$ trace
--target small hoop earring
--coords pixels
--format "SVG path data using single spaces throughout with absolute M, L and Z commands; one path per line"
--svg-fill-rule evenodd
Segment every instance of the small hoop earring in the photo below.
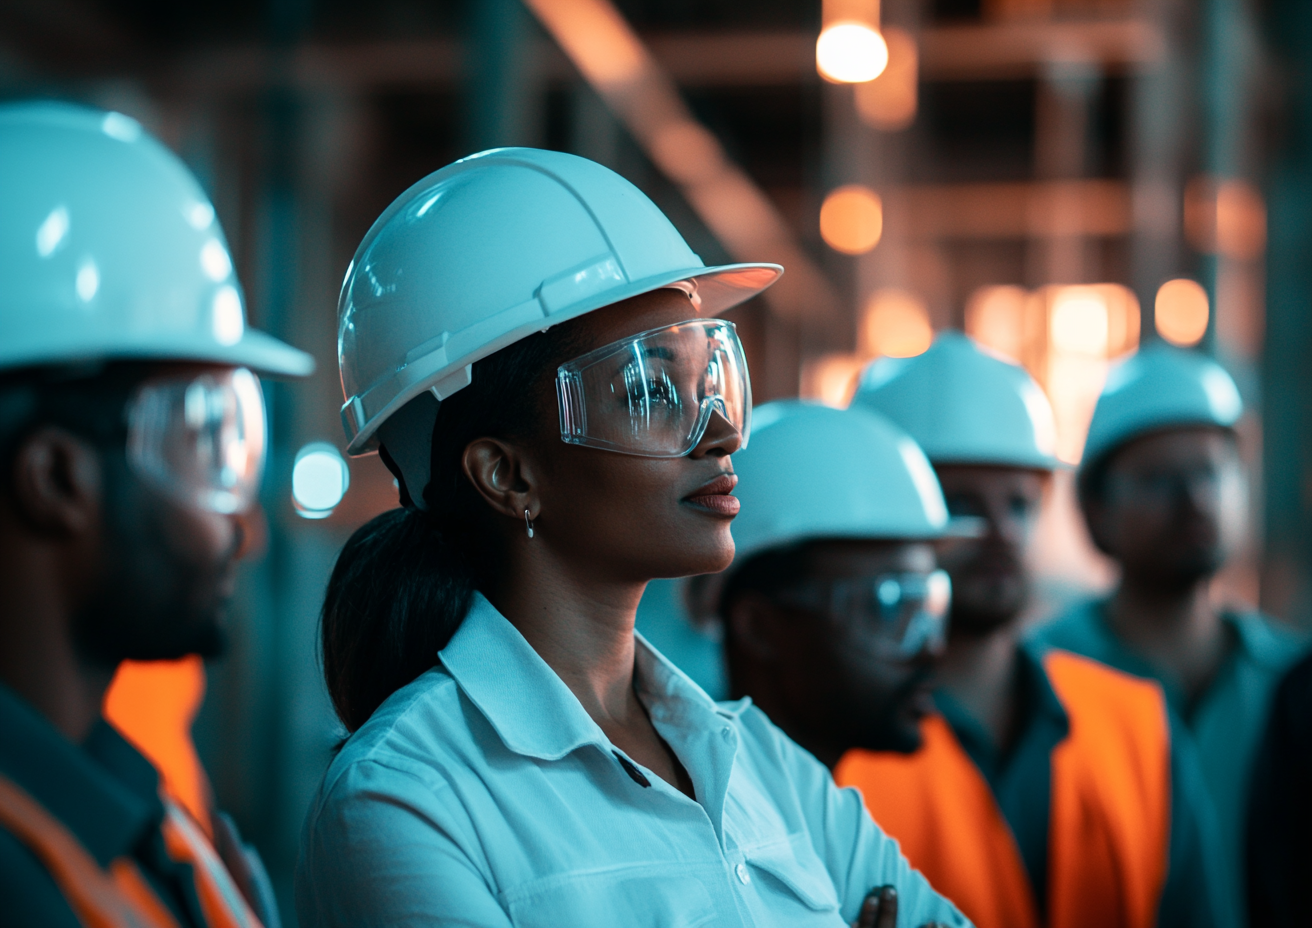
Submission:
M 524 509 L 524 516 L 526 525 L 527 535 L 529 539 L 533 538 L 535 533 L 533 523 L 529 515 L 529 509 Z

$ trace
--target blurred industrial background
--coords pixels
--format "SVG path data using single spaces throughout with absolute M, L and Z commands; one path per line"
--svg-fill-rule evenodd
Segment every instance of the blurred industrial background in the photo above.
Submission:
M 467 153 L 506 144 L 570 150 L 613 167 L 651 194 L 706 261 L 779 260 L 789 271 L 776 289 L 731 313 L 747 347 L 758 401 L 796 394 L 843 404 L 862 364 L 877 356 L 918 354 L 940 328 L 957 327 L 1026 365 L 1049 391 L 1058 415 L 1059 448 L 1073 463 L 1109 361 L 1158 336 L 1212 353 L 1236 375 L 1249 409 L 1241 434 L 1254 485 L 1248 546 L 1216 591 L 1302 625 L 1312 622 L 1312 3 L 1290 0 L 891 0 L 662 0 L 0 0 L 0 96 L 74 99 L 134 115 L 181 154 L 208 187 L 233 247 L 253 323 L 316 354 L 320 371 L 304 385 L 268 384 L 273 438 L 261 554 L 246 567 L 228 657 L 214 667 L 197 734 L 220 801 L 261 848 L 286 902 L 305 803 L 340 732 L 323 691 L 315 651 L 318 606 L 336 552 L 353 527 L 397 502 L 391 477 L 374 457 L 339 464 L 341 393 L 335 358 L 337 286 L 367 225 L 394 197 L 425 174 Z M 1044 522 L 1044 605 L 1109 582 L 1110 574 L 1082 536 L 1066 478 L 1060 478 Z M 714 643 L 676 621 L 677 590 L 662 584 L 644 607 L 649 633 L 714 690 Z

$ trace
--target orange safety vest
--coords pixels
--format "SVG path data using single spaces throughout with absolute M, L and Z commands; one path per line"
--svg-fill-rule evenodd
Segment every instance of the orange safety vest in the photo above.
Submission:
M 1170 743 L 1165 701 L 1158 686 L 1066 652 L 1052 651 L 1043 658 L 1044 669 L 1069 718 L 1069 735 L 1052 751 L 1047 886 L 1047 919 L 1042 919 L 1018 846 L 988 784 L 942 717 L 932 715 L 922 722 L 923 746 L 911 755 L 850 751 L 834 770 L 838 784 L 858 787 L 874 820 L 899 843 L 910 863 L 981 928 L 1154 928 L 1168 864 L 1170 820 Z
M 48 870 L 85 928 L 179 928 L 177 921 L 130 858 L 117 858 L 107 870 L 101 867 L 74 835 L 59 821 L 18 785 L 0 774 L 0 825 L 22 841 Z M 166 851 L 174 861 L 189 864 L 207 928 L 263 928 L 198 826 L 172 800 L 165 798 L 166 813 L 162 826 Z
M 193 743 L 191 728 L 204 697 L 206 681 L 203 660 L 195 655 L 176 660 L 143 662 L 125 661 L 119 667 L 104 698 L 103 713 L 106 719 L 156 767 L 166 793 L 183 806 L 208 834 L 212 834 L 211 814 L 212 798 L 210 784 Z

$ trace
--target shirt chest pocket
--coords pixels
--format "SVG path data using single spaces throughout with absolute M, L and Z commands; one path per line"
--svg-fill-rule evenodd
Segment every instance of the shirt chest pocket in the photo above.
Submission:
M 772 842 L 744 850 L 744 857 L 763 885 L 761 889 L 762 901 L 775 911 L 779 911 L 781 907 L 800 904 L 801 910 L 813 913 L 838 913 L 839 901 L 829 873 L 805 835 L 793 835 L 785 840 Z
M 544 878 L 520 885 L 502 894 L 502 903 L 516 928 L 618 928 L 694 928 L 720 921 L 710 892 L 700 878 L 710 876 L 701 865 L 660 864 L 632 865 L 573 872 Z

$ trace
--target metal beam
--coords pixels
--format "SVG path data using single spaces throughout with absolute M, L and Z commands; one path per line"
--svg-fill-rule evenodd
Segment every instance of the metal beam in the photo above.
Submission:
M 838 315 L 838 298 L 826 276 L 797 243 L 791 230 L 772 202 L 739 165 L 731 161 L 716 137 L 696 120 L 678 92 L 672 79 L 608 0 L 524 0 L 585 79 L 592 86 L 642 147 L 650 159 L 679 189 L 701 219 L 736 261 L 775 261 L 788 269 L 784 277 L 766 293 L 766 301 L 783 317 L 797 319 L 824 319 Z
M 188 49 L 161 67 L 145 69 L 139 54 L 117 67 L 107 65 L 105 56 L 96 56 L 87 67 L 86 77 L 141 76 L 150 69 L 163 81 L 182 83 L 195 90 L 218 92 L 258 89 L 267 86 L 275 75 L 305 87 L 372 87 L 396 85 L 453 84 L 461 80 L 467 60 L 460 43 L 454 36 L 346 43 L 307 42 L 293 51 L 286 72 L 274 71 L 269 50 L 260 44 Z M 1095 65 L 1103 73 L 1150 68 L 1164 60 L 1165 43 L 1158 27 L 1144 19 L 1125 19 L 1088 22 L 1026 22 L 928 28 L 918 34 L 922 80 L 986 80 L 1034 76 L 1054 63 Z M 807 31 L 746 31 L 716 33 L 651 33 L 640 37 L 650 55 L 675 84 L 686 87 L 747 86 L 782 86 L 814 81 L 814 34 Z M 538 69 L 544 80 L 569 80 L 575 68 L 553 42 L 526 41 L 527 66 Z M 25 49 L 16 46 L 12 50 L 26 59 Z M 0 40 L 13 47 L 13 37 Z

